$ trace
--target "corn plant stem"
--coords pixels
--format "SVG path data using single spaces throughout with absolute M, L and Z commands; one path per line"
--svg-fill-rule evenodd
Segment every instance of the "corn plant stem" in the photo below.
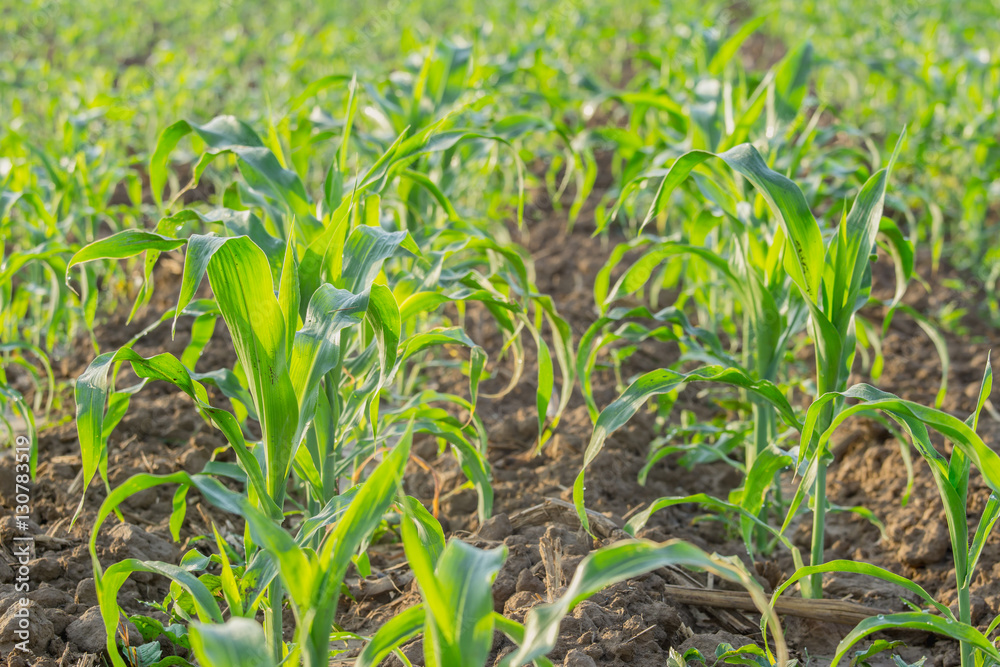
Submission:
M 971 609 L 970 592 L 968 587 L 964 585 L 964 573 L 962 573 L 962 577 L 959 581 L 957 600 L 960 622 L 971 625 Z M 973 648 L 968 642 L 960 642 L 960 649 L 961 667 L 971 667 L 975 664 L 973 652 Z
M 269 606 L 265 613 L 265 624 L 268 647 L 275 665 L 279 664 L 283 657 L 282 608 L 283 588 L 280 577 L 275 577 L 268 586 L 268 598 Z
M 965 514 L 950 519 L 949 531 L 952 537 L 957 591 L 958 621 L 967 624 L 971 624 L 971 605 L 969 579 L 970 581 L 970 563 L 968 547 L 969 538 Z M 975 664 L 973 647 L 965 642 L 960 642 L 960 658 L 962 667 L 971 667 Z M 963 493 L 961 505 L 966 506 L 967 498 Z M 966 472 L 964 485 L 966 489 L 968 484 L 968 472 Z
M 268 649 L 275 664 L 280 664 L 283 658 L 283 628 L 282 607 L 284 591 L 280 576 L 275 576 L 268 586 L 268 607 L 265 611 L 264 625 L 267 644 Z M 284 489 L 278 489 L 274 494 L 275 503 L 279 508 L 284 506 Z
M 821 565 L 824 561 L 826 503 L 826 464 L 821 453 L 817 461 L 817 469 L 813 492 L 813 519 L 810 564 L 814 566 Z M 817 395 L 821 396 L 834 389 L 842 389 L 839 373 L 840 363 L 832 366 L 818 368 L 817 387 Z M 838 401 L 824 408 L 819 418 L 816 433 L 820 434 L 826 431 L 832 422 Z M 822 573 L 811 574 L 809 597 L 816 599 L 823 598 L 822 583 Z M 817 349 L 817 360 L 820 357 Z M 813 446 L 819 446 L 817 441 Z
M 814 503 L 811 555 L 810 564 L 815 566 L 823 563 L 824 557 L 825 524 L 826 504 L 826 465 L 819 461 L 813 493 Z M 811 597 L 817 599 L 822 598 L 822 572 L 811 575 Z
M 772 442 L 776 429 L 776 413 L 772 406 L 753 399 L 753 440 L 746 453 L 746 466 L 748 475 L 757 457 Z M 755 532 L 757 550 L 765 554 L 768 550 L 769 535 L 762 527 L 756 527 Z M 766 524 L 768 516 L 768 507 L 765 502 L 758 517 Z

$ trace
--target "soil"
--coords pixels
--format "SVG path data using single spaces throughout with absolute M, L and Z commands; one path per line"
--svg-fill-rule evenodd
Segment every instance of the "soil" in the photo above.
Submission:
M 624 517 L 660 496 L 704 493 L 724 497 L 738 484 L 738 474 L 725 464 L 702 464 L 690 470 L 667 458 L 654 467 L 644 487 L 636 482 L 657 427 L 651 414 L 641 412 L 611 438 L 589 472 L 587 506 L 606 517 L 604 539 L 589 538 L 565 506 L 593 426 L 577 392 L 550 443 L 536 455 L 537 421 L 530 355 L 522 381 L 503 399 L 481 399 L 479 412 L 488 429 L 495 495 L 494 517 L 481 527 L 475 517 L 476 500 L 451 454 L 438 455 L 432 442 L 415 443 L 443 481 L 441 521 L 449 535 L 486 548 L 506 544 L 510 554 L 494 585 L 495 608 L 520 621 L 531 607 L 560 594 L 585 554 L 620 537 Z M 832 502 L 844 506 L 865 505 L 885 522 L 885 535 L 856 514 L 831 514 L 826 557 L 865 560 L 910 577 L 948 605 L 956 599 L 950 548 L 941 502 L 926 464 L 914 453 L 915 483 L 909 503 L 901 504 L 906 482 L 900 448 L 883 426 L 859 419 L 841 428 L 828 484 Z M 90 486 L 79 521 L 70 523 L 81 494 L 81 464 L 75 427 L 70 421 L 41 434 L 38 474 L 32 492 L 35 550 L 31 564 L 35 661 L 9 651 L 6 620 L 0 611 L 0 649 L 8 666 L 97 664 L 103 643 L 87 545 L 96 511 L 106 494 L 99 480 Z M 672 599 L 664 584 L 711 585 L 703 576 L 664 569 L 609 587 L 578 606 L 562 625 L 558 645 L 549 656 L 556 665 L 664 666 L 669 650 L 697 647 L 710 658 L 721 641 L 737 645 L 760 642 L 754 613 L 693 607 Z M 198 472 L 226 441 L 198 418 L 186 396 L 164 383 L 153 383 L 138 393 L 109 443 L 109 480 L 114 487 L 135 473 Z M 520 239 L 535 257 L 537 287 L 551 296 L 578 338 L 595 318 L 591 285 L 614 244 L 591 238 L 594 220 L 588 207 L 569 235 L 564 211 L 539 201 L 526 222 L 530 233 Z M 211 535 L 213 519 L 223 533 L 240 535 L 239 520 L 203 504 L 193 491 L 180 543 L 172 542 L 167 527 L 173 490 L 161 488 L 135 495 L 123 505 L 124 523 L 111 517 L 97 537 L 98 554 L 105 565 L 127 558 L 174 561 L 201 535 Z M 905 301 L 922 313 L 934 314 L 946 307 L 966 308 L 960 331 L 946 334 L 951 360 L 945 410 L 963 417 L 973 408 L 989 350 L 1000 334 L 976 315 L 985 295 L 941 287 L 941 277 L 958 277 L 946 268 L 932 280 L 926 257 L 917 265 L 934 286 L 930 293 L 914 282 Z M 377 544 L 372 548 L 373 578 L 350 580 L 354 600 L 343 599 L 339 621 L 345 629 L 366 633 L 420 599 L 397 544 Z M 933 404 L 941 369 L 932 343 L 913 321 L 897 315 L 884 342 L 885 364 L 879 387 L 923 404 Z M 734 532 L 718 521 L 695 521 L 705 513 L 691 505 L 659 511 L 639 536 L 659 541 L 681 537 L 711 552 L 747 554 Z M 115 349 L 172 304 L 179 282 L 180 264 L 174 254 L 160 260 L 156 300 L 140 320 L 126 327 L 124 313 L 116 314 L 96 332 L 102 351 Z M 783 625 L 796 656 L 823 665 L 848 627 L 784 616 Z M 826 580 L 827 595 L 881 608 L 903 610 L 902 591 L 870 579 L 832 574 Z M 1000 545 L 994 537 L 985 548 L 973 588 L 975 621 L 983 626 L 1000 611 Z M 912 661 L 926 654 L 928 667 L 957 664 L 955 643 L 912 631 L 898 636 L 910 645 L 899 652 Z M 127 612 L 155 615 L 142 601 L 161 601 L 169 588 L 164 578 L 134 574 L 122 590 L 119 602 Z M 677 352 L 667 344 L 649 344 L 625 366 L 626 376 L 668 364 Z M 135 346 L 141 354 L 166 350 L 179 355 L 187 341 L 188 324 L 184 322 L 172 341 L 165 325 Z M 13 530 L 13 465 L 0 466 L 0 501 L 7 514 L 0 523 L 3 545 Z M 790 558 L 778 552 L 756 565 L 766 591 L 792 570 Z M 232 362 L 222 322 L 198 369 L 206 370 Z M 677 406 L 707 416 L 722 409 L 695 388 L 680 393 Z M 0 610 L 7 610 L 14 599 L 11 552 L 0 553 Z M 93 358 L 88 343 L 57 366 L 63 378 L 75 378 Z M 408 492 L 429 502 L 433 492 L 432 477 L 414 467 L 407 479 Z M 472 321 L 470 328 L 494 359 L 499 340 L 489 323 Z M 974 472 L 969 494 L 971 519 L 977 519 L 989 493 Z M 613 375 L 607 373 L 595 384 L 597 404 L 604 406 L 618 394 Z M 985 412 L 979 430 L 989 446 L 1000 447 L 1000 422 Z M 875 286 L 887 296 L 892 290 L 892 270 L 878 263 Z M 439 388 L 462 393 L 467 381 L 445 374 L 438 378 Z M 492 658 L 497 661 L 514 647 L 498 633 Z M 422 664 L 419 640 L 404 649 L 414 664 Z M 560 555 L 561 571 L 552 571 L 542 553 Z M 805 547 L 808 531 L 803 524 L 794 538 Z M 176 651 L 164 638 L 164 656 Z

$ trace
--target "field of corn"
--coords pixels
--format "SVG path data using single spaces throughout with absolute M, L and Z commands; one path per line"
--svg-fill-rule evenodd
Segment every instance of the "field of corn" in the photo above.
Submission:
M 1000 4 L 995 0 L 664 0 L 374 0 L 369 3 L 25 0 L 0 6 L 0 666 L 423 667 L 1000 666 L 1000 412 L 991 401 L 991 348 L 1000 338 Z

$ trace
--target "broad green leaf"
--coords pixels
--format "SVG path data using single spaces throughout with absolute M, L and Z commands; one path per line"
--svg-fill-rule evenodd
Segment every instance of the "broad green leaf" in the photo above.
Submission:
M 232 618 L 225 623 L 217 625 L 212 624 L 192 623 L 189 630 L 191 647 L 200 664 L 206 667 L 274 667 L 269 655 L 263 629 L 256 621 L 244 618 Z
M 882 631 L 894 629 L 910 629 L 942 635 L 970 645 L 982 651 L 992 659 L 1000 661 L 1000 651 L 978 630 L 969 625 L 923 612 L 904 612 L 895 614 L 874 616 L 859 623 L 838 645 L 837 650 L 831 665 L 835 667 L 855 644 L 866 636 Z
M 282 313 L 276 297 L 268 263 L 262 251 L 247 236 L 227 240 L 216 250 L 208 264 L 208 276 L 220 310 L 230 332 L 239 361 L 247 373 L 248 386 L 259 415 L 265 453 L 268 493 L 273 498 L 282 498 L 293 451 L 293 438 L 297 428 L 299 407 L 289 374 L 286 353 L 286 332 Z
M 353 293 L 359 293 L 368 289 L 381 269 L 383 261 L 396 254 L 401 248 L 417 256 L 421 255 L 419 249 L 407 231 L 389 232 L 379 228 L 362 225 L 353 229 L 348 238 L 343 252 L 344 262 L 342 275 L 336 276 L 335 283 Z

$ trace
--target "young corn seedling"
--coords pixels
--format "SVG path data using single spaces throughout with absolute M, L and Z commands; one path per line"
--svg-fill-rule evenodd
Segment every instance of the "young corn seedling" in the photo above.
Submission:
M 355 555 L 364 549 L 396 495 L 409 455 L 411 435 L 407 432 L 364 483 L 334 500 L 319 514 L 302 523 L 294 538 L 246 494 L 232 492 L 211 475 L 179 473 L 162 476 L 137 474 L 113 491 L 101 505 L 90 544 L 99 601 L 108 637 L 108 652 L 115 667 L 126 667 L 114 644 L 115 628 L 120 619 L 117 593 L 132 572 L 152 572 L 169 577 L 189 598 L 190 607 L 197 618 L 190 631 L 192 647 L 209 665 L 231 665 L 217 657 L 235 649 L 235 655 L 246 655 L 245 649 L 233 648 L 247 636 L 257 653 L 255 665 L 302 664 L 318 667 L 328 664 L 329 642 L 344 579 Z M 223 578 L 223 593 L 232 617 L 224 626 L 222 610 L 209 589 L 192 572 L 206 567 L 209 559 L 195 551 L 189 552 L 179 566 L 167 563 L 126 559 L 103 569 L 97 557 L 96 540 L 102 522 L 131 494 L 163 484 L 179 484 L 170 527 L 176 536 L 184 517 L 184 498 L 189 488 L 195 488 L 215 507 L 241 515 L 247 522 L 247 541 L 257 547 L 243 578 L 250 588 L 242 595 L 233 578 Z M 264 632 L 252 618 L 265 589 L 272 595 L 278 580 L 282 582 L 296 617 L 296 641 L 286 650 L 278 634 L 278 646 L 273 646 L 272 632 L 265 631 L 275 614 L 272 610 L 265 618 Z M 281 599 L 270 598 L 268 608 L 283 604 Z
M 699 351 L 690 358 L 703 359 L 708 355 L 715 364 L 686 372 L 663 369 L 644 374 L 596 418 L 594 432 L 585 455 L 585 464 L 574 485 L 574 498 L 585 526 L 587 521 L 582 510 L 585 469 L 601 449 L 608 435 L 626 422 L 652 396 L 669 393 L 694 380 L 734 385 L 754 396 L 754 402 L 774 411 L 788 426 L 801 431 L 799 419 L 768 373 L 774 373 L 800 318 L 792 316 L 794 299 L 779 309 L 772 295 L 785 293 L 781 285 L 785 274 L 808 310 L 808 328 L 815 352 L 817 396 L 845 389 L 857 350 L 856 314 L 869 300 L 871 289 L 871 258 L 879 229 L 889 230 L 885 237 L 889 244 L 903 244 L 890 253 L 898 257 L 912 252 L 894 226 L 881 223 L 887 179 L 902 140 L 901 136 L 887 168 L 875 173 L 863 187 L 850 211 L 827 241 L 799 189 L 789 179 L 769 169 L 755 149 L 747 144 L 718 155 L 705 151 L 692 151 L 678 158 L 664 176 L 653 202 L 653 211 L 663 211 L 670 193 L 700 165 L 713 156 L 749 181 L 770 208 L 779 225 L 768 250 L 748 242 L 737 255 L 737 265 L 758 267 L 746 276 L 749 287 L 729 270 L 731 262 L 703 248 L 669 241 L 655 247 L 625 273 L 614 290 L 628 293 L 643 287 L 658 263 L 677 255 L 694 255 L 712 266 L 741 294 L 751 336 L 746 340 L 757 360 L 750 370 Z M 746 482 L 740 497 L 740 507 L 757 514 L 778 472 L 793 461 L 792 456 L 773 445 L 774 429 L 765 422 L 758 429 L 760 439 L 751 450 Z M 819 461 L 812 477 L 813 520 L 811 564 L 822 564 L 827 504 L 825 478 L 827 460 Z M 740 221 L 732 194 L 698 179 L 703 193 L 731 220 Z M 819 418 L 822 433 L 840 410 L 841 402 L 824 400 Z M 805 595 L 821 596 L 822 579 L 817 575 L 803 585 Z M 692 349 L 705 348 L 696 335 L 688 334 L 685 341 Z M 745 515 L 740 520 L 746 542 L 753 525 Z M 589 352 L 581 342 L 580 360 L 591 358 Z M 607 291 L 596 289 L 600 300 Z M 755 257 L 760 264 L 749 263 Z
M 623 541 L 597 550 L 582 560 L 562 596 L 530 610 L 523 626 L 492 611 L 491 583 L 506 557 L 506 547 L 484 552 L 453 538 L 446 546 L 440 524 L 413 498 L 402 498 L 404 517 L 402 530 L 407 556 L 423 596 L 423 603 L 399 614 L 379 629 L 358 658 L 355 667 L 374 667 L 393 650 L 424 632 L 424 655 L 426 667 L 443 667 L 457 664 L 480 667 L 486 664 L 493 641 L 494 628 L 503 632 L 520 646 L 499 663 L 505 667 L 519 667 L 530 662 L 541 667 L 552 664 L 544 656 L 556 646 L 560 622 L 579 603 L 607 586 L 668 565 L 682 566 L 706 571 L 745 587 L 760 611 L 768 617 L 769 623 L 777 621 L 760 588 L 738 561 L 711 555 L 686 542 L 675 540 L 661 544 L 636 540 Z M 767 649 L 764 653 L 770 665 L 787 665 L 787 648 L 779 631 L 775 636 L 776 656 Z
M 984 635 L 971 625 L 972 620 L 970 591 L 976 567 L 985 544 L 1000 517 L 1000 458 L 976 433 L 979 417 L 992 389 L 992 370 L 988 360 L 976 405 L 971 415 L 963 421 L 936 408 L 927 407 L 862 384 L 820 396 L 809 408 L 802 432 L 802 451 L 808 459 L 808 470 L 792 502 L 792 510 L 803 501 L 809 481 L 822 464 L 826 446 L 837 427 L 851 417 L 879 412 L 889 417 L 906 433 L 913 445 L 930 466 L 943 503 L 951 541 L 957 592 L 957 613 L 937 601 L 913 582 L 870 564 L 847 561 L 837 561 L 800 568 L 775 591 L 773 600 L 802 577 L 815 577 L 827 572 L 850 572 L 866 574 L 900 585 L 918 594 L 937 614 L 915 608 L 909 612 L 873 617 L 862 622 L 839 643 L 833 665 L 837 663 L 861 639 L 876 632 L 892 629 L 917 629 L 943 635 L 959 641 L 962 667 L 1000 664 L 1000 652 L 988 638 L 1000 625 L 1000 617 L 992 621 Z M 969 477 L 973 464 L 991 491 L 970 544 L 967 513 Z M 955 445 L 949 458 L 934 448 L 928 429 L 937 431 Z M 822 421 L 826 404 L 845 399 L 856 400 L 855 404 L 843 407 L 829 423 Z M 820 434 L 821 423 L 825 428 Z
M 646 57 L 657 66 L 630 83 L 630 90 L 607 94 L 598 100 L 609 99 L 624 105 L 630 114 L 628 128 L 606 128 L 607 139 L 615 140 L 622 163 L 622 190 L 598 211 L 598 229 L 602 230 L 613 221 L 623 217 L 639 231 L 650 221 L 635 215 L 637 203 L 634 196 L 640 192 L 643 179 L 637 178 L 662 162 L 665 156 L 678 157 L 677 147 L 723 152 L 760 135 L 766 135 L 775 147 L 787 143 L 793 160 L 800 157 L 819 118 L 819 110 L 810 115 L 803 113 L 812 68 L 813 48 L 807 40 L 799 43 L 762 76 L 741 70 L 738 58 L 733 57 L 750 37 L 761 28 L 768 16 L 760 15 L 744 23 L 723 40 L 718 29 L 706 29 L 697 24 L 689 27 L 696 37 L 685 39 L 657 39 Z M 797 146 L 791 146 L 791 137 L 802 133 Z

